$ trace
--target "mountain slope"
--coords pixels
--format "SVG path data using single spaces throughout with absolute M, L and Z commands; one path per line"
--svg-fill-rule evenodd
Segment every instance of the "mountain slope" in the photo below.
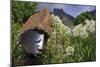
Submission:
M 71 28 L 73 27 L 73 25 L 74 17 L 70 15 L 65 13 L 63 9 L 54 8 L 53 13 L 55 15 L 59 17 L 60 17 L 60 18 L 64 24 Z

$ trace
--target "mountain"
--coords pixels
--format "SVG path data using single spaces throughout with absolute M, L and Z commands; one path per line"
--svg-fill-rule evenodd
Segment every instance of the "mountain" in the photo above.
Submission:
M 73 22 L 75 18 L 72 16 L 66 13 L 65 13 L 63 9 L 54 8 L 53 10 L 53 14 L 59 17 L 60 17 L 60 18 L 65 25 L 71 28 L 73 27 Z
M 93 10 L 89 12 L 91 15 L 96 16 L 96 10 Z

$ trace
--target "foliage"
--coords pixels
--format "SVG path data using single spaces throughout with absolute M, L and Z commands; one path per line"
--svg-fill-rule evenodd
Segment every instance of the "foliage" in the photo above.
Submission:
M 95 31 L 93 32 L 89 32 L 85 29 L 80 31 L 81 32 L 79 36 L 74 36 L 74 34 L 75 32 L 71 32 L 71 29 L 64 25 L 59 18 L 59 17 L 52 15 L 52 32 L 47 44 L 47 46 L 43 54 L 43 59 L 46 65 L 47 64 L 60 63 L 75 62 L 80 62 L 91 61 L 95 61 L 96 57 L 96 51 L 95 53 L 96 47 L 95 34 L 94 36 Z M 85 26 L 81 24 L 81 29 L 85 28 L 83 27 Z M 77 27 L 76 25 L 73 29 Z M 84 32 L 85 31 L 86 33 L 85 35 Z M 88 36 L 86 36 L 86 34 L 88 34 Z M 68 33 L 69 31 L 70 33 L 70 34 Z M 91 23 L 89 20 L 88 21 Z M 77 32 L 79 31 L 75 31 Z M 83 36 L 82 34 L 84 34 Z M 82 37 L 80 36 L 82 35 Z
M 90 19 L 95 19 L 95 16 L 92 15 L 88 12 L 84 12 L 82 13 L 76 17 L 74 21 L 74 25 L 77 25 L 81 23 L 82 24 L 86 24 L 84 23 L 85 19 L 87 19 L 92 20 Z
M 12 22 L 12 30 L 11 28 L 12 32 L 12 55 L 16 61 L 18 58 L 18 57 L 24 55 L 22 52 L 23 52 L 21 48 L 19 46 L 19 49 L 17 45 L 18 41 L 18 35 L 20 30 L 22 26 L 21 24 Z
M 37 3 L 30 2 L 20 1 L 12 1 L 12 22 L 23 23 L 25 23 L 30 16 L 35 12 L 36 12 L 36 7 Z
M 73 36 L 76 36 L 74 37 L 79 36 L 82 38 L 87 38 L 88 36 L 88 31 L 87 33 L 85 26 L 84 28 L 82 24 L 79 24 L 76 26 L 75 27 L 72 31 L 73 32 Z
M 95 27 L 96 29 L 95 24 L 96 23 L 95 20 L 90 20 L 90 21 L 86 19 L 85 22 L 84 28 L 85 27 L 87 31 L 92 33 L 95 32 Z
M 52 32 L 49 39 L 48 40 L 47 45 L 42 55 L 42 58 L 45 64 L 52 64 L 59 63 L 80 62 L 91 61 L 95 61 L 96 59 L 96 45 L 95 30 L 94 32 L 95 28 L 95 20 L 89 20 L 85 19 L 85 22 L 84 21 L 80 21 L 83 22 L 86 24 L 79 24 L 73 27 L 73 29 L 71 29 L 63 24 L 59 17 L 58 17 L 54 15 L 52 15 Z M 22 48 L 19 47 L 16 49 L 16 47 L 18 39 L 18 32 L 22 27 L 22 23 L 21 25 L 19 21 L 17 22 L 12 22 L 12 47 L 13 51 L 15 48 L 16 50 L 15 52 L 13 54 L 15 60 L 19 62 L 20 59 L 24 58 L 25 54 L 26 55 Z M 76 33 L 79 32 L 78 34 L 79 34 L 78 36 L 74 36 L 75 32 Z M 76 31 L 73 32 L 73 31 L 76 27 Z M 86 35 L 87 33 L 89 35 L 86 37 L 85 37 Z M 84 30 L 86 33 L 86 34 L 84 34 Z M 16 20 L 14 19 L 13 19 L 14 21 Z M 84 36 L 85 38 L 83 38 Z M 83 29 L 84 28 L 86 29 Z M 83 33 L 80 33 L 81 32 Z
M 11 17 L 12 21 L 11 24 L 12 22 L 11 26 L 12 25 L 11 29 L 12 33 L 11 32 L 12 36 L 11 34 L 12 40 L 12 57 L 13 57 L 15 61 L 22 59 L 25 55 L 25 53 L 21 47 L 18 47 L 17 42 L 18 44 L 18 36 L 23 24 L 24 23 L 25 23 L 30 16 L 35 13 L 37 9 L 36 10 L 37 3 L 30 2 L 20 1 L 15 1 L 13 0 L 12 3 L 11 7 L 12 5 L 12 12 Z

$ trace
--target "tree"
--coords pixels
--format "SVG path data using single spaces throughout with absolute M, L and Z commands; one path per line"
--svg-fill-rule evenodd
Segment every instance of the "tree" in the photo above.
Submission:
M 37 3 L 30 2 L 20 1 L 12 1 L 12 12 L 11 19 L 12 17 L 12 22 L 13 22 L 17 23 L 15 22 L 19 23 L 23 23 L 24 22 L 25 23 L 30 16 L 35 12 L 36 12 L 37 8 L 36 10 Z
M 91 20 L 91 19 L 95 19 L 95 16 L 91 15 L 92 14 L 88 12 L 84 12 L 82 13 L 76 17 L 74 21 L 74 25 L 77 25 L 81 23 L 82 24 L 86 24 L 84 22 L 86 19 Z

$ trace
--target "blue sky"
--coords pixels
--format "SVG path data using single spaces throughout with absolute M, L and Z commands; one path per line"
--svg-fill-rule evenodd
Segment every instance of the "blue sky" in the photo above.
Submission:
M 81 13 L 86 11 L 90 11 L 96 9 L 96 7 L 95 6 L 87 5 L 79 5 L 65 4 L 60 4 L 46 3 L 39 3 L 37 7 L 38 7 L 39 11 L 40 10 L 46 7 L 47 8 L 51 11 L 53 11 L 54 8 L 60 8 L 61 10 L 61 8 L 67 13 L 75 17 Z

